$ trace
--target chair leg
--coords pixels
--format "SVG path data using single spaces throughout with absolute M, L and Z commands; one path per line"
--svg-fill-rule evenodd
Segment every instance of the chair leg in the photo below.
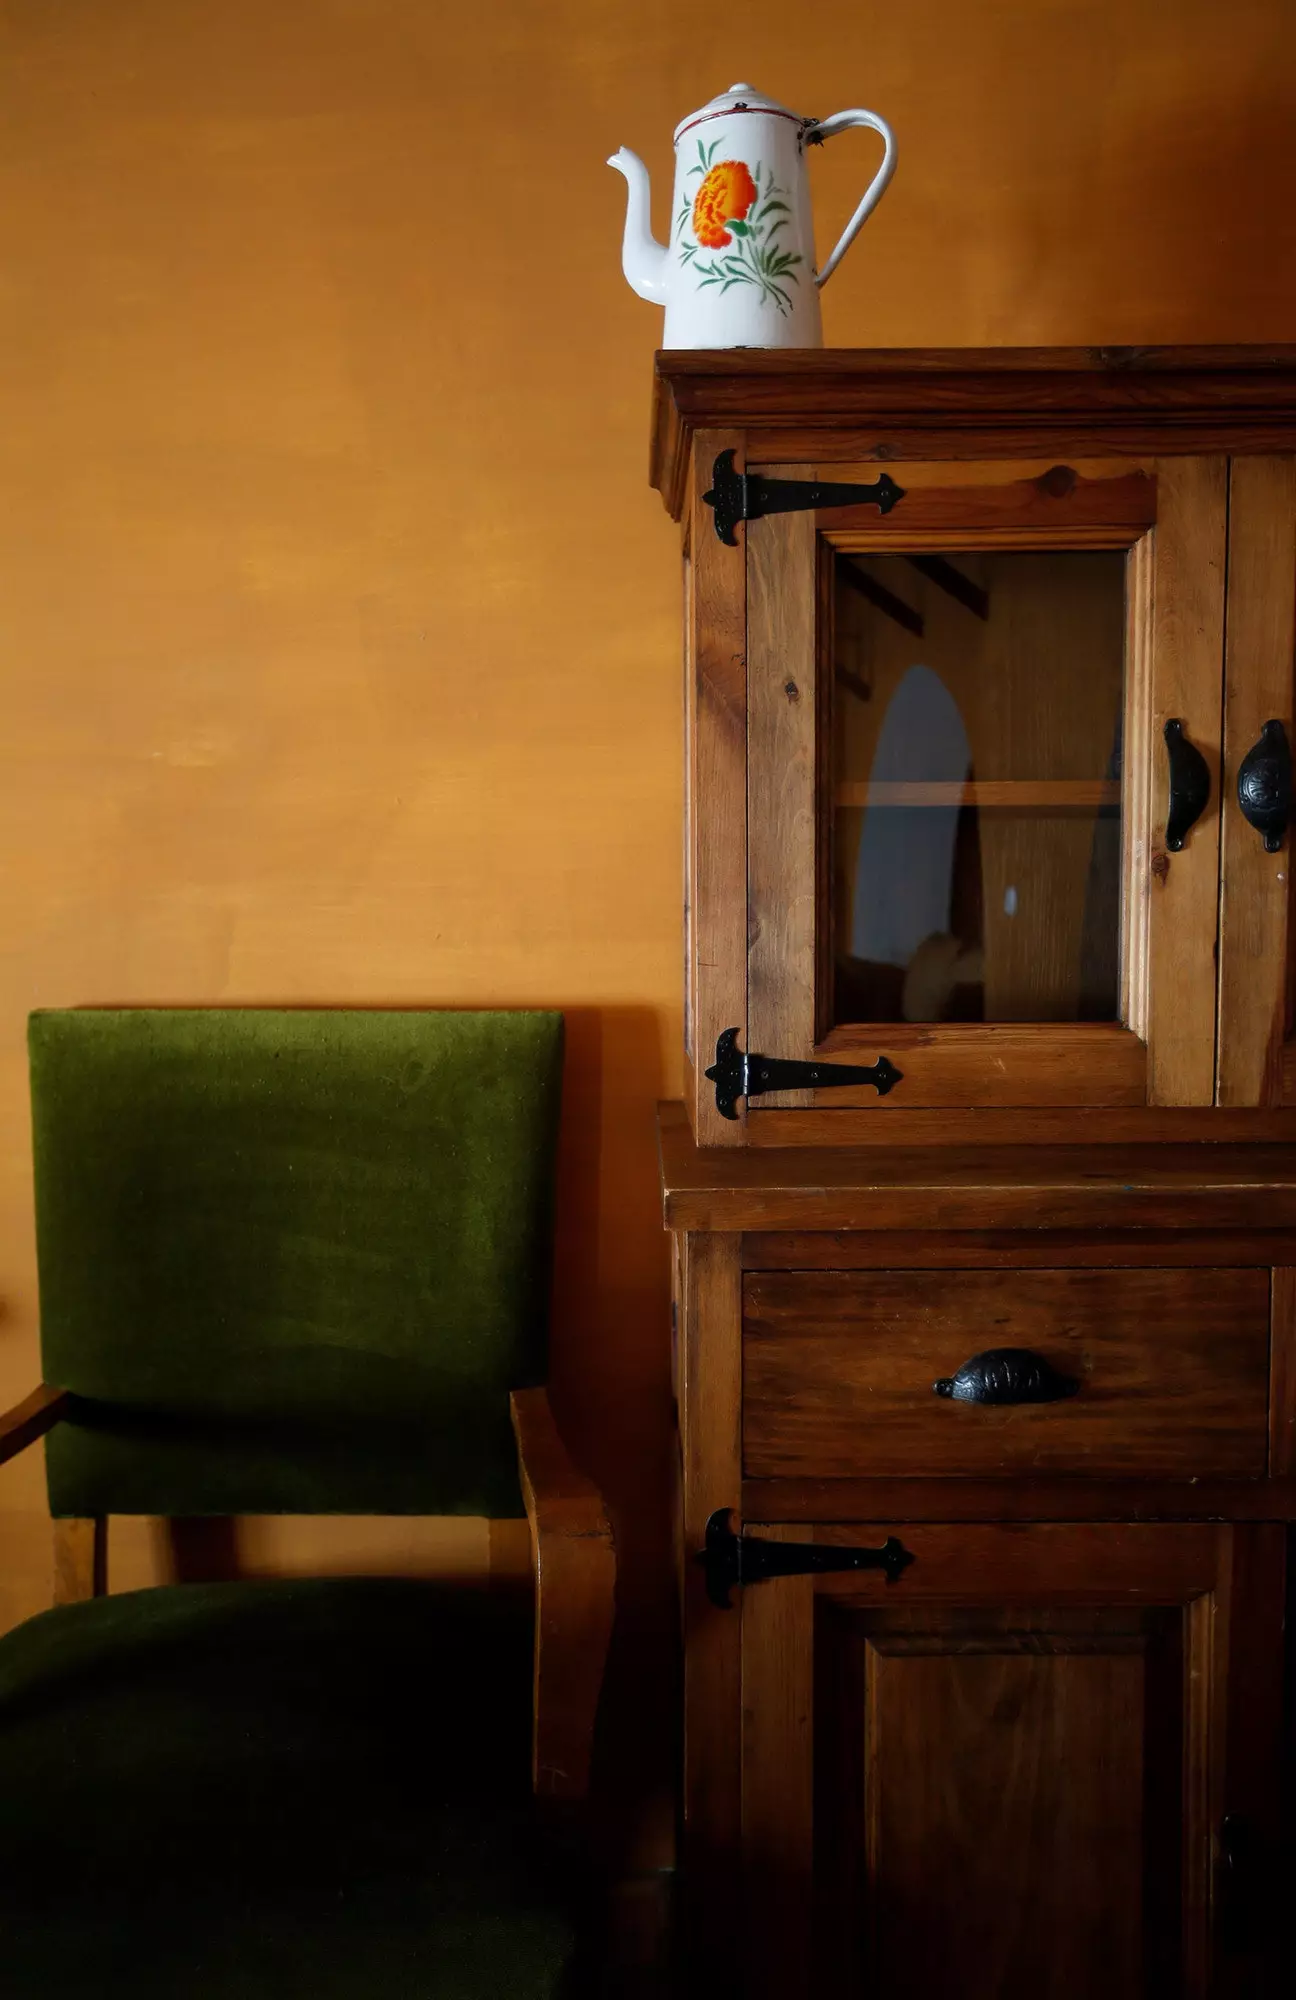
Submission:
M 53 1601 L 55 1605 L 75 1603 L 105 1594 L 107 1587 L 107 1519 L 101 1516 L 60 1518 L 53 1521 L 54 1547 Z

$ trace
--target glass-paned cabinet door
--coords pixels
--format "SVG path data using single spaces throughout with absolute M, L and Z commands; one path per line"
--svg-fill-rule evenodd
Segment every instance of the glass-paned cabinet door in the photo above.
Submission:
M 1125 650 L 1125 556 L 1114 550 L 971 551 L 836 554 L 832 565 L 831 756 L 825 832 L 830 878 L 831 1026 L 884 1022 L 1111 1022 L 1119 1020 L 1120 892 Z
M 884 1053 L 903 1075 L 884 1099 L 863 1086 L 765 1095 L 751 1109 L 1209 1104 L 1214 1094 L 1220 735 L 1227 489 L 1224 461 L 1188 458 L 1149 464 L 890 466 L 903 495 L 887 515 L 868 507 L 769 516 L 747 525 L 749 1049 L 764 1056 L 866 1064 Z M 864 468 L 815 468 L 822 480 L 868 477 Z

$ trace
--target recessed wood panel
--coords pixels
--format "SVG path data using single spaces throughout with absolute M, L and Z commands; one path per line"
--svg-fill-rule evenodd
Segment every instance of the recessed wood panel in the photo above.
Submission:
M 749 1273 L 744 1280 L 743 1470 L 749 1478 L 933 1476 L 1070 1473 L 1141 1476 L 1263 1476 L 1268 1456 L 1269 1275 L 1260 1270 L 1068 1270 L 997 1272 L 979 1270 Z M 968 1404 L 937 1396 L 932 1387 L 981 1350 L 1029 1348 L 1076 1388 L 1057 1402 L 1006 1406 Z
M 941 1619 L 843 1618 L 849 1666 L 836 1683 L 857 1717 L 820 1715 L 822 1731 L 864 1735 L 858 1812 L 864 1895 L 857 1959 L 869 1994 L 917 1993 L 949 2000 L 1141 2000 L 1152 1987 L 1150 1959 L 1164 1973 L 1174 1962 L 1178 1911 L 1173 1868 L 1181 1816 L 1176 1761 L 1162 1749 L 1180 1744 L 1181 1612 L 1151 1610 L 943 1614 Z M 844 1990 L 825 1977 L 820 1990 Z
M 1265 1992 L 1266 1927 L 1260 1898 L 1220 1869 L 1216 1836 L 1225 1813 L 1245 1816 L 1261 1852 L 1276 1840 L 1283 1549 L 1281 1529 L 1168 1526 L 903 1525 L 912 1563 L 894 1586 L 874 1571 L 781 1578 L 743 1590 L 743 1797 L 745 1978 L 731 1990 L 756 2000 L 1082 2000 L 1199 2000 L 1227 1991 Z M 746 1529 L 769 1540 L 856 1544 L 861 1529 L 780 1523 Z

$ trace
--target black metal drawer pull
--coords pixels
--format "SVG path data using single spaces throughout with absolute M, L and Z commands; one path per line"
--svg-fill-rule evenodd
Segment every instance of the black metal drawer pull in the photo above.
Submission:
M 957 1401 L 998 1405 L 1044 1403 L 1061 1400 L 1075 1393 L 1079 1384 L 1059 1375 L 1047 1360 L 1027 1349 L 1003 1348 L 983 1351 L 966 1362 L 953 1377 L 938 1379 L 933 1385 L 934 1394 Z
M 868 484 L 779 479 L 753 472 L 738 473 L 734 466 L 735 451 L 726 448 L 713 462 L 713 486 L 703 495 L 704 503 L 712 506 L 717 536 L 725 543 L 736 546 L 735 527 L 738 523 L 762 518 L 773 513 L 868 504 L 876 505 L 884 516 L 904 497 L 904 491 L 885 472 Z
M 1169 760 L 1169 800 L 1165 833 L 1165 847 L 1172 852 L 1181 852 L 1187 834 L 1207 805 L 1210 792 L 1209 769 L 1202 754 L 1187 738 L 1182 720 L 1173 717 L 1165 723 L 1164 734 Z
M 901 1081 L 903 1074 L 885 1055 L 869 1066 L 820 1063 L 742 1053 L 737 1047 L 738 1027 L 724 1029 L 717 1040 L 715 1061 L 704 1073 L 715 1085 L 717 1109 L 724 1118 L 737 1119 L 736 1101 L 771 1091 L 811 1088 L 818 1089 L 855 1085 L 872 1085 L 882 1097 Z
M 1260 738 L 1247 754 L 1239 769 L 1237 789 L 1239 807 L 1249 824 L 1262 835 L 1265 849 L 1271 853 L 1279 851 L 1290 821 L 1292 790 L 1292 760 L 1289 742 L 1283 723 L 1275 718 L 1263 724 Z
M 891 1584 L 915 1558 L 893 1535 L 880 1547 L 845 1547 L 829 1545 L 773 1542 L 732 1530 L 730 1509 L 713 1512 L 706 1525 L 704 1550 L 695 1558 L 704 1568 L 708 1597 L 718 1608 L 731 1608 L 731 1590 L 773 1578 L 806 1574 L 882 1569 Z

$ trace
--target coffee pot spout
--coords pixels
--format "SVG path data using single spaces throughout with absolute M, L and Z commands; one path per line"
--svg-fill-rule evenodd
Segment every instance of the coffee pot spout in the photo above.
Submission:
M 623 147 L 606 162 L 625 177 L 627 185 L 627 207 L 622 249 L 623 270 L 627 280 L 635 292 L 644 299 L 660 304 L 665 302 L 667 294 L 666 278 L 667 248 L 653 237 L 650 220 L 650 184 L 648 171 L 640 157 L 628 148 Z

